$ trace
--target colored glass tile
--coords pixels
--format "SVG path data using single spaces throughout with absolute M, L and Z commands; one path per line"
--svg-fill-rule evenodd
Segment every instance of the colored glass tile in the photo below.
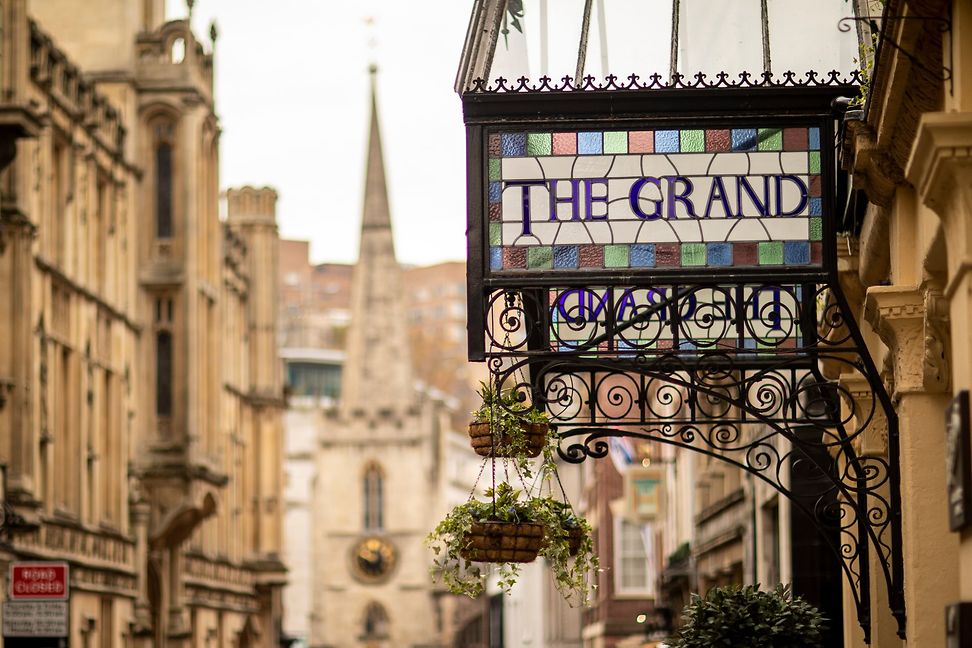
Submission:
M 604 266 L 609 268 L 628 267 L 629 263 L 629 250 L 627 245 L 606 245 L 604 249 Z
M 629 257 L 629 263 L 631 267 L 655 267 L 655 244 L 635 244 L 630 246 Z
M 707 260 L 707 265 L 714 266 L 729 266 L 733 264 L 732 244 L 721 242 L 719 243 L 710 243 L 706 244 Z
M 489 254 L 490 260 L 490 269 L 494 271 L 500 270 L 503 268 L 502 259 L 502 248 L 494 246 L 490 248 Z
M 681 263 L 680 245 L 677 243 L 659 243 L 655 245 L 655 259 L 657 267 L 679 267 Z
M 489 182 L 488 193 L 490 203 L 500 203 L 502 196 L 502 186 L 500 182 L 496 181 L 491 181 L 493 182 Z
M 822 192 L 822 181 L 820 175 L 810 175 L 809 178 L 809 196 L 821 196 Z
M 577 155 L 577 137 L 576 133 L 554 133 L 552 137 L 552 147 L 554 155 Z
M 501 135 L 497 133 L 488 135 L 488 155 L 491 157 L 496 157 L 501 155 L 502 150 L 501 139 Z
M 705 131 L 705 150 L 709 152 L 725 152 L 731 150 L 731 142 L 730 131 L 726 129 L 711 129 Z
M 499 223 L 490 223 L 489 228 L 489 245 L 494 246 L 498 246 L 502 244 L 502 225 Z
M 507 157 L 525 156 L 526 152 L 526 143 L 527 137 L 525 133 L 503 133 L 501 148 L 502 156 Z
M 783 150 L 788 151 L 802 151 L 807 150 L 808 141 L 807 128 L 785 128 L 783 131 Z
M 705 131 L 701 130 L 682 130 L 680 133 L 680 148 L 681 152 L 705 152 Z
M 501 160 L 494 158 L 490 158 L 488 164 L 488 179 L 491 181 L 497 181 L 501 179 Z
M 662 349 L 671 349 L 673 346 L 673 341 L 669 339 L 659 339 L 657 344 L 657 348 Z
M 553 252 L 551 246 L 538 246 L 528 248 L 527 259 L 527 267 L 531 269 L 549 269 L 553 267 Z
M 822 265 L 822 242 L 818 241 L 812 241 L 811 244 L 811 263 L 815 265 Z
M 604 132 L 603 145 L 603 153 L 608 154 L 628 154 L 627 132 Z
M 566 245 L 562 246 L 553 246 L 553 267 L 559 269 L 576 269 L 579 265 L 579 255 L 577 246 L 573 245 Z
M 488 209 L 489 220 L 493 222 L 501 221 L 502 213 L 502 205 L 499 203 L 490 203 Z
M 602 154 L 602 132 L 578 132 L 578 154 Z
M 579 245 L 580 268 L 603 268 L 604 262 L 604 253 L 603 246 L 599 245 Z
M 808 153 L 809 159 L 809 174 L 820 174 L 821 165 L 820 160 L 820 153 L 817 151 L 813 151 Z
M 682 266 L 702 266 L 706 264 L 706 245 L 703 243 L 683 243 L 681 247 L 681 262 Z
M 731 134 L 732 151 L 750 151 L 755 150 L 757 141 L 757 133 L 756 129 L 732 129 Z
M 520 247 L 503 247 L 503 265 L 504 269 L 522 269 L 526 268 L 526 248 Z
M 820 132 L 819 128 L 809 128 L 808 131 L 808 139 L 809 149 L 814 150 L 820 150 Z
M 771 128 L 767 129 L 758 129 L 758 150 L 763 151 L 781 151 L 783 146 L 783 135 L 781 130 L 777 128 Z
M 784 263 L 788 265 L 805 265 L 809 263 L 810 259 L 810 244 L 806 241 L 789 241 L 783 243 L 783 251 Z
M 660 130 L 655 132 L 654 150 L 658 153 L 679 152 L 679 131 L 675 130 Z
M 758 249 L 759 265 L 781 265 L 783 262 L 783 243 L 778 241 L 771 242 L 762 242 L 758 243 Z
M 653 131 L 631 131 L 628 135 L 628 147 L 629 153 L 650 153 L 654 152 L 654 135 Z
M 758 259 L 757 244 L 753 242 L 742 242 L 738 243 L 733 243 L 733 255 L 734 265 L 739 266 L 751 266 L 758 265 Z
M 822 199 L 819 197 L 813 197 L 809 199 L 809 214 L 812 216 L 818 216 L 822 215 Z
M 814 241 L 818 241 L 822 240 L 822 218 L 809 218 L 809 238 Z
M 551 154 L 552 150 L 552 141 L 550 133 L 532 133 L 527 136 L 527 155 L 532 156 L 547 156 Z

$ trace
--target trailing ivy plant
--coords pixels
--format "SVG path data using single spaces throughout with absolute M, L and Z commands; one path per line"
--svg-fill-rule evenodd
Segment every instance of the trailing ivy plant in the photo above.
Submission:
M 531 425 L 548 425 L 542 452 L 543 466 L 552 465 L 555 442 L 554 433 L 549 426 L 549 419 L 545 412 L 520 400 L 516 391 L 511 389 L 496 389 L 482 381 L 478 393 L 481 400 L 480 406 L 472 412 L 473 421 L 479 423 L 488 423 L 495 439 L 499 440 L 506 439 L 506 443 L 499 442 L 504 454 L 509 455 L 523 478 L 527 479 L 533 477 L 533 466 L 527 454 L 528 443 L 525 432 L 525 427 Z
M 694 594 L 683 612 L 683 624 L 675 638 L 669 641 L 671 648 L 708 648 L 716 646 L 758 648 L 822 648 L 822 632 L 825 620 L 817 609 L 799 597 L 794 597 L 789 587 L 780 585 L 772 592 L 761 591 L 757 586 L 733 586 L 712 588 L 704 597 Z
M 585 606 L 589 604 L 589 593 L 596 588 L 595 576 L 599 568 L 599 559 L 594 551 L 592 529 L 586 519 L 576 514 L 569 505 L 549 497 L 534 498 L 536 510 L 540 511 L 546 528 L 546 542 L 540 553 L 545 558 L 554 578 L 555 586 L 572 607 L 575 602 Z

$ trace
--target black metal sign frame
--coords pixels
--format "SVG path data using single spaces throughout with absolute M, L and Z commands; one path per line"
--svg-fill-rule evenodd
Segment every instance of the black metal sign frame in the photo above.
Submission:
M 897 416 L 837 278 L 835 122 L 830 103 L 839 96 L 855 96 L 857 78 L 809 74 L 803 83 L 789 75 L 776 84 L 771 77 L 731 83 L 722 74 L 711 84 L 702 77 L 693 84 L 678 76 L 669 83 L 608 80 L 597 86 L 588 77 L 582 85 L 499 81 L 491 86 L 478 82 L 462 98 L 467 131 L 468 211 L 468 320 L 470 361 L 487 361 L 494 383 L 517 388 L 521 398 L 546 408 L 561 437 L 560 455 L 572 463 L 608 454 L 608 437 L 621 435 L 683 447 L 733 464 L 771 485 L 814 522 L 838 558 L 856 604 L 858 620 L 870 643 L 872 569 L 875 565 L 887 587 L 890 608 L 903 638 L 905 629 L 898 434 Z M 816 265 L 763 267 L 491 271 L 488 232 L 488 136 L 499 131 L 543 132 L 570 129 L 750 128 L 754 126 L 819 128 L 823 211 L 822 257 Z M 822 375 L 822 362 L 865 377 L 872 396 L 864 399 Z M 886 425 L 887 454 L 861 451 L 866 435 Z M 793 489 L 794 479 L 819 485 L 817 490 Z

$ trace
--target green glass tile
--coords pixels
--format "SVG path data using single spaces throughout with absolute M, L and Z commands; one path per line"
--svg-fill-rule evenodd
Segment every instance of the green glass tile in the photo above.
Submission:
M 820 153 L 817 151 L 813 151 L 808 153 L 809 157 L 809 174 L 819 174 L 821 165 L 820 162 Z
M 701 130 L 682 130 L 680 134 L 680 148 L 681 152 L 705 152 L 705 131 Z
M 781 265 L 784 259 L 783 250 L 783 243 L 779 241 L 774 242 L 760 242 L 758 245 L 758 256 L 760 265 Z
M 682 266 L 702 266 L 706 265 L 706 245 L 703 243 L 683 243 L 681 246 L 681 256 Z
M 822 218 L 818 217 L 814 217 L 809 219 L 809 228 L 810 240 L 817 241 L 822 240 Z
M 783 146 L 783 134 L 781 129 L 758 129 L 758 151 L 781 151 Z
M 541 246 L 539 247 L 532 247 L 528 248 L 527 267 L 531 269 L 548 269 L 552 268 L 553 262 L 553 251 L 551 246 Z
M 546 156 L 551 154 L 552 150 L 551 133 L 532 133 L 527 135 L 527 156 Z
M 489 161 L 489 181 L 497 181 L 501 179 L 501 160 L 492 157 Z
M 629 249 L 627 245 L 605 245 L 604 250 L 604 266 L 613 268 L 620 267 L 628 267 L 629 263 Z
M 497 246 L 502 245 L 502 227 L 500 223 L 492 223 L 489 227 L 489 244 L 492 246 Z
M 603 152 L 606 154 L 624 154 L 628 153 L 627 132 L 604 132 L 603 141 Z

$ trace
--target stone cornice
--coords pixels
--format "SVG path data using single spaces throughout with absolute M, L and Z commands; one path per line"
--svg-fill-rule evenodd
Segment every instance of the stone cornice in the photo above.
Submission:
M 944 218 L 948 203 L 954 191 L 972 193 L 972 113 L 952 113 L 939 112 L 923 114 L 907 168 L 908 178 L 916 188 L 921 201 Z

